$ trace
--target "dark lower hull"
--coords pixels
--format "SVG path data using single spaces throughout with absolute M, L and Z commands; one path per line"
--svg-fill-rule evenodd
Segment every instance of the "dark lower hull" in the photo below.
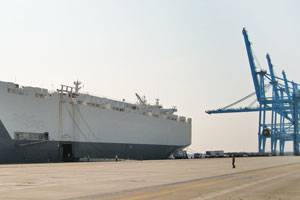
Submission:
M 79 160 L 81 158 L 115 158 L 116 154 L 120 159 L 134 159 L 138 160 L 157 159 L 166 159 L 171 153 L 180 148 L 180 146 L 155 145 L 137 144 L 127 144 L 105 143 L 93 143 L 71 142 L 62 142 L 50 141 L 45 142 L 29 141 L 24 141 L 6 140 L 0 139 L 0 163 L 25 163 L 48 162 L 75 161 Z
M 0 120 L 0 164 L 13 163 L 29 163 L 52 162 L 72 161 L 76 161 L 82 158 L 115 158 L 117 156 L 122 159 L 134 159 L 138 160 L 161 159 L 169 158 L 167 157 L 176 150 L 183 147 L 181 146 L 161 145 L 139 144 L 106 143 L 71 142 L 53 141 L 32 141 L 12 140 L 9 135 L 5 127 Z

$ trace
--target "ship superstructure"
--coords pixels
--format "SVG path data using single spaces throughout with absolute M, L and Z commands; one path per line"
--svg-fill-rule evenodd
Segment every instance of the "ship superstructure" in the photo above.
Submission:
M 146 99 L 136 94 L 139 103 L 131 103 L 80 93 L 81 83 L 76 80 L 74 87 L 63 85 L 55 92 L 50 92 L 46 89 L 34 87 L 22 87 L 15 83 L 5 82 L 0 82 L 0 163 L 23 162 L 39 162 L 69 160 L 77 160 L 81 158 L 114 158 L 117 154 L 118 158 L 133 159 L 161 159 L 166 158 L 174 151 L 191 144 L 191 119 L 175 115 L 177 108 L 163 108 L 158 101 L 153 105 L 147 104 Z

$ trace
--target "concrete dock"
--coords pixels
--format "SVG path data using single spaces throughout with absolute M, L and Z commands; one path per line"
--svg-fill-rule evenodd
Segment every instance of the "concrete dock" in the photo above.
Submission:
M 41 164 L 0 165 L 0 199 L 41 199 L 45 200 L 62 199 L 79 199 L 83 200 L 90 199 L 162 199 L 191 199 L 195 200 L 218 199 L 256 200 L 259 199 L 300 199 L 300 157 L 288 156 L 286 157 L 267 157 L 245 158 L 236 158 L 236 162 L 237 168 L 232 169 L 231 158 L 186 160 L 134 161 L 108 162 L 69 163 Z

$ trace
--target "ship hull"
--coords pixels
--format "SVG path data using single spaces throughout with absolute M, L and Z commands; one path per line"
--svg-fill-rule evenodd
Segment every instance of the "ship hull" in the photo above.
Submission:
M 83 159 L 85 161 L 96 159 L 114 159 L 116 155 L 121 159 L 145 160 L 154 159 L 165 159 L 169 157 L 169 155 L 177 149 L 181 148 L 180 146 L 137 144 L 127 144 L 105 143 L 96 143 L 74 142 L 59 142 L 49 141 L 35 145 L 35 141 L 24 141 L 4 140 L 0 140 L 0 164 L 17 163 L 33 163 L 52 162 L 75 161 L 79 161 L 79 159 Z M 64 152 L 64 146 L 71 146 L 70 156 L 66 156 Z
M 11 139 L 6 129 L 0 120 L 0 164 L 15 163 L 30 163 L 53 162 L 73 161 L 77 161 L 81 158 L 87 160 L 106 158 L 114 158 L 117 156 L 121 159 L 134 159 L 138 160 L 161 159 L 169 158 L 169 155 L 177 149 L 182 148 L 181 146 L 171 145 L 160 145 L 138 144 L 114 143 L 102 143 L 84 142 L 50 141 L 15 140 Z

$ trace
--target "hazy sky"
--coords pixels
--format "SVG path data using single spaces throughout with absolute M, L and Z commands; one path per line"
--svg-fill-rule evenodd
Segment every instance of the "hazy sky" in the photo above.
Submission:
M 257 151 L 257 114 L 231 114 L 210 116 L 204 113 L 206 109 L 222 107 L 253 91 L 253 87 L 241 31 L 246 26 L 261 64 L 265 65 L 264 53 L 269 52 L 272 56 L 276 72 L 280 73 L 282 69 L 286 71 L 288 78 L 300 82 L 300 71 L 297 67 L 300 56 L 300 16 L 299 12 L 300 1 L 284 0 L 279 1 L 213 0 L 122 0 L 93 1 L 83 0 L 14 1 L 0 1 L 0 80 L 9 81 L 16 81 L 22 85 L 42 86 L 51 89 L 56 89 L 59 84 L 72 84 L 73 80 L 78 79 L 85 83 L 85 90 L 98 95 L 136 102 L 134 92 L 146 95 L 151 103 L 158 97 L 164 106 L 178 106 L 179 114 L 193 118 L 193 141 L 190 149 L 202 151 L 209 149 L 223 149 L 227 151 Z

